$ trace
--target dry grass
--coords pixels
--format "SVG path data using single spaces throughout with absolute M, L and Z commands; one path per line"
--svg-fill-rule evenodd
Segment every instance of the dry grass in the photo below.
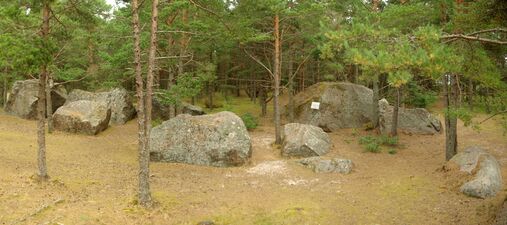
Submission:
M 135 205 L 137 180 L 136 125 L 134 120 L 123 126 L 115 126 L 96 136 L 75 135 L 57 132 L 48 136 L 48 163 L 51 182 L 40 184 L 29 178 L 36 172 L 36 122 L 0 114 L 0 224 L 14 224 L 29 216 L 22 224 L 195 224 L 200 221 L 211 220 L 219 224 L 486 224 L 505 196 L 504 191 L 496 198 L 484 200 L 466 197 L 448 185 L 449 181 L 445 173 L 441 171 L 444 159 L 444 135 L 432 136 L 400 136 L 400 143 L 406 147 L 393 156 L 385 152 L 379 154 L 365 153 L 357 142 L 357 137 L 368 133 L 361 131 L 345 130 L 331 134 L 334 146 L 329 155 L 353 159 L 355 166 L 353 174 L 315 174 L 291 161 L 280 158 L 279 150 L 272 148 L 273 128 L 265 125 L 251 132 L 254 153 L 251 164 L 240 168 L 211 168 L 179 164 L 152 163 L 151 189 L 158 206 L 151 210 L 145 210 Z M 462 147 L 475 144 L 484 146 L 498 158 L 505 176 L 507 159 L 507 141 L 494 121 L 489 121 L 483 128 L 481 134 L 460 126 L 459 142 Z M 249 169 L 263 162 L 284 160 L 284 172 L 264 174 L 248 173 Z M 51 205 L 32 217 L 34 212 L 47 204 Z M 59 199 L 65 200 L 57 204 L 51 204 Z

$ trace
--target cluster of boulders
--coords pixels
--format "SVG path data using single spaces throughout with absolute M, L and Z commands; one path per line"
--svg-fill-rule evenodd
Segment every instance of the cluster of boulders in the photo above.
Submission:
M 320 127 L 326 132 L 330 132 L 345 128 L 362 128 L 373 122 L 373 91 L 365 86 L 350 83 L 338 82 L 322 82 L 313 85 L 294 96 L 296 122 L 304 124 L 308 124 Z M 441 122 L 433 115 L 425 109 L 421 108 L 411 109 L 399 108 L 398 129 L 403 132 L 413 134 L 435 134 L 441 132 Z M 392 123 L 393 108 L 384 98 L 378 102 L 379 116 L 379 125 L 381 133 L 389 133 Z M 320 102 L 320 109 L 312 109 L 311 102 Z
M 322 157 L 327 154 L 332 146 L 332 143 L 329 136 L 322 128 L 307 124 L 291 123 L 284 126 L 282 134 L 282 156 L 290 158 L 299 158 L 304 157 L 303 159 L 298 161 L 298 163 L 311 169 L 317 173 L 329 173 L 333 172 L 347 174 L 351 172 L 353 165 L 351 160 L 339 158 L 329 159 Z
M 111 124 L 124 124 L 135 116 L 136 112 L 131 99 L 128 93 L 125 89 L 117 88 L 107 92 L 102 92 L 94 93 L 76 89 L 67 94 L 66 90 L 61 86 L 57 86 L 51 90 L 51 99 L 52 105 L 51 110 L 55 113 L 45 116 L 52 117 L 55 130 L 94 135 L 106 129 Z M 6 113 L 26 119 L 37 119 L 37 107 L 39 86 L 37 79 L 16 81 L 7 100 L 5 108 Z
M 76 89 L 70 92 L 64 105 L 54 112 L 53 119 L 54 129 L 69 132 L 95 135 L 108 128 L 109 125 L 120 125 L 125 123 L 134 118 L 136 112 L 131 99 L 127 91 L 121 88 L 116 88 L 107 92 L 99 92 L 95 93 Z
M 39 85 L 39 81 L 36 79 L 32 79 L 30 80 L 16 81 L 13 85 L 11 92 L 6 102 L 4 110 L 8 114 L 20 117 L 20 118 L 33 120 L 37 119 L 37 109 Z M 67 93 L 65 89 L 60 86 L 51 90 L 51 99 L 53 111 L 62 106 L 65 102 L 67 97 Z
M 328 133 L 343 128 L 355 128 L 362 127 L 373 120 L 372 111 L 372 90 L 357 84 L 322 82 L 314 85 L 295 96 L 295 110 L 297 123 L 286 124 L 282 131 L 281 156 L 288 158 L 298 158 L 297 163 L 309 168 L 318 173 L 336 173 L 347 174 L 351 173 L 354 165 L 350 159 L 326 157 L 333 145 Z M 153 104 L 153 117 L 166 121 L 152 129 L 150 136 L 150 157 L 152 161 L 170 162 L 219 167 L 240 166 L 248 162 L 252 154 L 252 143 L 248 132 L 241 118 L 231 112 L 221 112 L 208 115 L 199 107 L 184 103 L 179 105 L 172 106 L 155 98 Z M 124 124 L 135 116 L 136 110 L 129 95 L 125 89 L 116 88 L 110 91 L 96 93 L 75 89 L 68 94 L 63 87 L 51 89 L 52 108 L 56 112 L 52 116 L 55 129 L 70 132 L 94 135 L 106 129 L 110 124 Z M 453 157 L 448 165 L 455 165 L 460 171 L 469 175 L 470 179 L 463 183 L 460 190 L 467 195 L 480 198 L 495 196 L 502 188 L 502 179 L 499 165 L 494 157 L 479 147 L 470 147 Z M 6 104 L 5 111 L 10 114 L 29 119 L 36 119 L 38 87 L 38 80 L 16 81 Z M 442 131 L 441 122 L 425 109 L 413 109 L 399 108 L 398 129 L 409 134 L 436 134 Z M 393 107 L 383 98 L 378 102 L 380 133 L 386 133 L 390 131 L 393 121 Z M 320 102 L 319 108 L 311 107 L 312 102 Z M 169 115 L 178 115 L 170 119 Z

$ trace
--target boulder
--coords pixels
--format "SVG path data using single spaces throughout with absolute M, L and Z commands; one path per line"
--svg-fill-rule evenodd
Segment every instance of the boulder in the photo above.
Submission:
M 440 133 L 442 130 L 442 126 L 440 120 L 436 117 L 423 108 L 408 109 L 400 107 L 398 117 L 398 130 L 405 133 L 411 134 L 415 134 L 430 135 Z M 389 105 L 386 99 L 379 100 L 379 126 L 381 134 L 388 134 L 391 130 L 393 119 L 392 120 L 393 115 L 394 107 Z
M 501 190 L 502 184 L 502 179 L 500 167 L 498 163 L 494 157 L 479 147 L 474 146 L 467 148 L 453 157 L 449 162 L 457 165 L 461 171 L 469 174 L 474 177 L 470 181 L 466 182 L 460 187 L 460 191 L 469 196 L 481 198 L 493 197 Z
M 336 173 L 349 174 L 352 170 L 353 164 L 351 160 L 347 159 L 336 158 L 332 159 L 324 159 L 320 157 L 309 157 L 311 158 L 306 158 L 299 161 L 298 162 L 302 165 L 312 169 L 314 172 L 319 173 L 332 173 L 332 172 Z
M 164 122 L 160 125 L 152 129 L 150 137 L 150 157 L 152 161 L 171 162 L 220 167 L 237 166 L 245 164 L 250 158 L 252 153 L 250 137 L 242 120 L 236 114 L 229 112 L 218 112 L 220 113 L 198 116 L 193 116 L 186 114 L 179 115 L 174 118 Z
M 54 129 L 74 133 L 79 133 L 91 135 L 95 135 L 104 130 L 107 129 L 111 116 L 111 110 L 105 102 L 97 101 L 80 100 L 78 101 L 71 102 L 59 108 L 53 116 Z
M 311 125 L 295 123 L 291 123 L 285 125 L 283 129 L 282 136 L 282 156 L 289 157 L 301 157 L 320 156 L 324 155 L 329 152 L 331 145 L 331 141 L 327 133 L 326 133 L 319 127 Z
M 153 108 L 152 112 L 154 120 L 155 119 L 159 119 L 164 121 L 170 119 L 170 105 L 162 102 L 159 99 L 155 98 L 153 100 Z M 193 105 L 186 103 L 181 103 L 180 105 L 176 106 L 175 110 L 176 114 L 187 114 L 195 116 L 198 115 L 204 115 L 206 114 L 202 108 L 198 106 Z
M 132 101 L 128 93 L 125 89 L 121 88 L 116 88 L 110 91 L 94 93 L 77 89 L 71 91 L 68 97 L 66 104 L 76 101 L 80 100 L 99 101 L 106 103 L 107 107 L 111 108 L 111 117 L 110 124 L 124 124 L 135 117 L 136 111 L 132 103 Z
M 187 114 L 195 116 L 196 115 L 204 115 L 206 114 L 202 108 L 198 106 L 187 103 L 183 103 L 177 107 L 177 111 L 179 111 L 178 115 L 179 114 Z
M 360 128 L 372 121 L 372 101 L 373 91 L 365 86 L 349 83 L 323 82 L 312 85 L 303 92 L 298 93 L 294 98 L 295 106 L 295 118 L 298 123 L 309 124 L 323 128 L 327 132 L 335 131 L 344 128 Z M 320 109 L 311 109 L 312 102 L 320 102 Z
M 10 93 L 5 106 L 5 112 L 11 115 L 14 115 L 26 119 L 37 119 L 37 115 L 38 89 L 38 79 L 32 79 L 30 80 L 16 81 L 13 85 L 13 87 Z M 67 94 L 64 88 L 60 87 L 61 88 L 55 88 L 51 91 L 52 105 L 54 111 L 60 107 L 66 102 Z

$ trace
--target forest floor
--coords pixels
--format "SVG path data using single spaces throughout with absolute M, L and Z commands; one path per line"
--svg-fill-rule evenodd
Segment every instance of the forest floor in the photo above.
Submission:
M 154 209 L 146 210 L 136 205 L 137 167 L 136 122 L 132 121 L 122 126 L 113 126 L 97 136 L 87 136 L 56 132 L 47 136 L 47 160 L 51 180 L 46 183 L 38 183 L 32 178 L 36 171 L 36 122 L 21 119 L 0 113 L 0 224 L 196 224 L 201 221 L 213 221 L 217 224 L 477 224 L 489 224 L 505 198 L 505 189 L 497 197 L 483 200 L 468 197 L 460 193 L 448 174 L 443 172 L 445 135 L 425 136 L 401 135 L 397 154 L 388 154 L 386 149 L 380 153 L 366 153 L 358 143 L 359 136 L 371 134 L 365 131 L 348 129 L 330 134 L 334 145 L 328 156 L 352 159 L 355 166 L 352 174 L 316 174 L 291 160 L 281 158 L 279 151 L 272 146 L 274 129 L 266 123 L 250 133 L 253 141 L 253 156 L 250 164 L 237 168 L 214 168 L 179 164 L 151 163 L 151 188 L 154 198 L 158 203 Z M 484 147 L 496 157 L 501 165 L 503 174 L 507 177 L 507 142 L 502 129 L 493 119 L 483 125 L 480 133 L 459 124 L 459 139 L 460 149 L 470 145 L 479 145 Z

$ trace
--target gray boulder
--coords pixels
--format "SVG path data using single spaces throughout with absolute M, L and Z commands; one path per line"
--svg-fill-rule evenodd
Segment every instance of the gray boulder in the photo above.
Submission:
M 347 159 L 336 158 L 332 159 L 324 159 L 320 157 L 309 157 L 311 158 L 306 158 L 299 161 L 298 162 L 302 165 L 312 169 L 314 172 L 319 173 L 332 173 L 332 172 L 336 173 L 349 174 L 352 170 L 353 164 L 351 160 Z
M 324 132 L 321 128 L 311 125 L 295 123 L 291 123 L 285 125 L 283 129 L 282 136 L 282 156 L 289 157 L 301 157 L 320 156 L 324 155 L 329 152 L 331 145 L 331 141 L 327 133 Z
M 38 79 L 32 79 L 30 80 L 16 81 L 13 85 L 13 87 L 10 93 L 5 106 L 5 112 L 11 115 L 14 115 L 26 119 L 37 119 L 37 115 L 38 89 Z M 51 92 L 52 107 L 54 111 L 60 107 L 65 103 L 67 96 L 65 89 L 60 87 L 61 88 L 54 88 Z
M 183 103 L 177 107 L 178 114 L 187 114 L 195 116 L 198 115 L 204 115 L 206 114 L 202 108 L 198 106 L 187 103 Z
M 494 157 L 479 147 L 474 146 L 467 148 L 453 157 L 450 162 L 459 166 L 460 170 L 473 176 L 472 180 L 465 183 L 461 186 L 460 191 L 469 196 L 481 198 L 493 197 L 501 190 L 502 184 L 502 179 L 500 167 L 498 163 Z
M 430 135 L 440 133 L 442 130 L 442 126 L 440 120 L 423 108 L 408 109 L 400 107 L 398 117 L 398 130 L 410 134 L 415 134 Z M 386 99 L 379 100 L 379 126 L 381 134 L 388 134 L 391 130 L 393 119 L 392 120 L 393 115 L 394 107 L 389 105 Z
M 76 101 L 80 100 L 99 101 L 106 103 L 107 107 L 111 108 L 111 117 L 110 124 L 124 124 L 135 117 L 136 111 L 132 103 L 132 101 L 128 93 L 125 89 L 121 88 L 116 88 L 110 91 L 94 93 L 77 89 L 71 91 L 68 97 L 66 104 Z
M 154 120 L 155 119 L 159 119 L 164 121 L 170 119 L 170 112 L 171 108 L 169 104 L 162 103 L 158 98 L 154 98 L 153 101 L 153 108 L 152 112 Z M 176 106 L 174 110 L 177 115 L 182 114 L 188 114 L 193 116 L 200 115 L 204 115 L 206 114 L 202 108 L 198 106 L 193 105 L 186 103 L 181 103 L 180 105 Z
M 294 98 L 295 104 L 295 115 L 297 123 L 309 124 L 323 128 L 326 132 L 335 131 L 344 128 L 360 128 L 372 121 L 372 114 L 371 110 L 373 91 L 365 86 L 349 83 L 323 82 L 312 85 L 303 92 L 298 93 Z M 320 109 L 311 109 L 311 102 L 320 102 Z
M 215 114 L 198 116 L 193 116 L 186 114 L 179 115 L 171 119 L 152 129 L 150 137 L 150 157 L 152 161 L 157 161 L 183 163 L 199 165 L 222 167 L 244 165 L 250 158 L 252 153 L 250 137 L 242 120 L 236 114 L 229 112 L 220 112 Z
M 53 116 L 53 123 L 56 130 L 64 131 L 74 133 L 78 133 L 91 135 L 95 135 L 104 130 L 107 129 L 111 116 L 111 110 L 106 103 L 98 101 L 79 100 L 67 104 L 59 108 Z

